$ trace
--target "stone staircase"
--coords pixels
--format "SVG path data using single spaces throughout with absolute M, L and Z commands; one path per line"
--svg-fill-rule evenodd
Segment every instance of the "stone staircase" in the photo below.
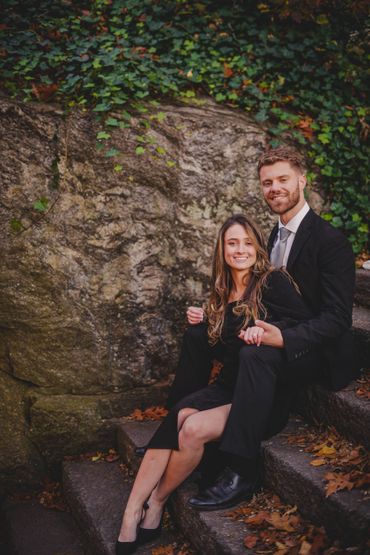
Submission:
M 330 469 L 329 465 L 315 466 L 311 464 L 313 457 L 298 441 L 290 441 L 311 430 L 314 423 L 324 424 L 327 429 L 335 428 L 340 435 L 352 442 L 354 448 L 359 445 L 370 448 L 370 402 L 356 395 L 360 383 L 354 382 L 340 392 L 330 392 L 318 386 L 311 387 L 303 396 L 303 417 L 292 417 L 286 429 L 263 444 L 264 487 L 273 491 L 287 504 L 297 506 L 299 513 L 311 523 L 324 527 L 331 539 L 340 541 L 342 546 L 351 546 L 332 552 L 336 554 L 349 553 L 360 555 L 370 554 L 370 544 L 365 545 L 370 536 L 370 498 L 363 489 L 343 490 L 326 497 L 324 476 Z M 10 506 L 6 512 L 11 538 L 11 555 L 113 555 L 122 512 L 133 481 L 132 474 L 127 472 L 127 466 L 135 473 L 140 462 L 135 453 L 136 447 L 145 445 L 158 424 L 157 422 L 140 422 L 122 419 L 117 429 L 117 447 L 125 467 L 119 462 L 92 461 L 82 460 L 65 462 L 63 470 L 63 489 L 71 513 L 60 514 L 59 528 L 69 540 L 61 543 L 54 539 L 48 546 L 45 537 L 53 527 L 39 509 Z M 137 551 L 138 555 L 167 553 L 160 546 L 175 545 L 173 553 L 180 553 L 183 537 L 191 544 L 192 552 L 201 555 L 250 555 L 262 552 L 244 547 L 243 540 L 250 532 L 243 519 L 233 519 L 225 516 L 225 511 L 198 512 L 187 506 L 187 499 L 198 490 L 194 478 L 190 479 L 173 494 L 169 504 L 169 511 L 174 528 L 170 526 L 156 542 L 143 546 Z M 358 353 L 365 368 L 370 367 L 370 271 L 359 270 L 353 328 Z M 22 529 L 30 531 L 32 523 L 40 529 L 38 543 L 27 546 Z

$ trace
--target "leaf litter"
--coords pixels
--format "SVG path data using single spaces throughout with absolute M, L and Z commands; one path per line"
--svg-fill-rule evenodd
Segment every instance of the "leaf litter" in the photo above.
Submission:
M 300 447 L 306 452 L 311 454 L 312 458 L 310 465 L 315 467 L 322 466 L 328 466 L 328 472 L 324 475 L 326 498 L 338 491 L 357 489 L 363 490 L 364 500 L 369 499 L 367 496 L 370 483 L 370 460 L 368 451 L 361 445 L 356 445 L 341 436 L 333 427 L 322 429 L 304 425 L 298 432 L 284 434 L 288 443 L 292 445 L 296 445 Z
M 226 517 L 243 522 L 247 525 L 249 531 L 244 540 L 244 546 L 248 549 L 252 549 L 254 554 L 267 555 L 364 555 L 370 547 L 370 543 L 356 546 L 345 547 L 337 540 L 333 540 L 329 538 L 324 528 L 315 525 L 301 516 L 298 512 L 297 506 L 285 505 L 278 496 L 270 491 L 266 490 L 254 496 L 252 500 L 225 514 Z

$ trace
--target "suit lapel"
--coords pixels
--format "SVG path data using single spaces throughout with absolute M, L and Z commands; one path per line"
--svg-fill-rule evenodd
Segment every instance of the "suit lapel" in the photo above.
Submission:
M 303 219 L 298 229 L 292 245 L 291 249 L 287 263 L 287 270 L 290 271 L 293 266 L 296 259 L 303 246 L 309 237 L 310 237 L 314 218 L 315 218 L 316 214 L 310 208 L 310 210 Z
M 277 225 L 279 224 L 275 224 L 270 234 L 268 241 L 267 248 L 269 256 L 270 258 L 272 248 L 274 244 L 276 236 L 277 236 L 279 226 Z

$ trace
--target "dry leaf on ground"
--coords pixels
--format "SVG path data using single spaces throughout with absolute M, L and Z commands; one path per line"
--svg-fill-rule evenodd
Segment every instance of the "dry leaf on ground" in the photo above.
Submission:
M 135 409 L 128 417 L 128 419 L 138 421 L 157 420 L 161 420 L 168 414 L 168 410 L 161 406 L 153 406 L 143 410 L 139 409 Z

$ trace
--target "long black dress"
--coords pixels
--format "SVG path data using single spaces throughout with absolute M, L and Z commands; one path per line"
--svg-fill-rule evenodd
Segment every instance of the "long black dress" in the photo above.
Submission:
M 222 332 L 222 339 L 213 351 L 217 353 L 217 358 L 223 365 L 216 382 L 190 394 L 182 399 L 172 408 L 167 416 L 163 421 L 148 444 L 148 448 L 159 449 L 178 449 L 177 419 L 179 410 L 186 407 L 202 411 L 231 403 L 239 368 L 239 349 L 249 347 L 244 341 L 238 338 L 238 334 L 243 322 L 243 317 L 235 315 L 233 310 L 237 302 L 228 304 L 225 316 L 225 320 Z M 262 292 L 262 301 L 267 313 L 265 321 L 275 324 L 281 329 L 294 325 L 299 321 L 311 318 L 311 313 L 304 303 L 300 295 L 285 273 L 277 270 L 269 275 Z M 284 357 L 283 349 L 275 349 L 271 347 L 260 347 L 262 353 L 264 349 L 274 349 L 283 363 Z M 203 330 L 206 334 L 206 325 Z M 179 362 L 184 364 L 184 360 Z

